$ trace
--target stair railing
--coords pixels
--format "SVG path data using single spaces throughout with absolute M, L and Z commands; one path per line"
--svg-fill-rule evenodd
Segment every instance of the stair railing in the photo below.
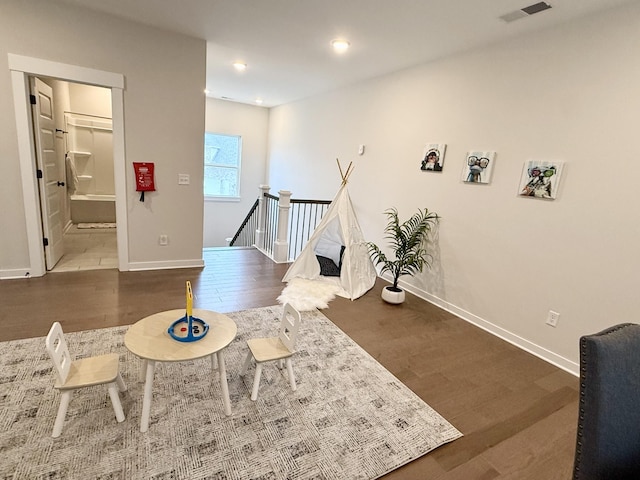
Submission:
M 259 199 L 256 199 L 248 214 L 244 219 L 234 236 L 229 243 L 230 246 L 253 246 L 255 242 L 255 236 L 258 225 L 258 216 L 256 213 L 258 209 Z
M 290 218 L 288 227 L 289 237 L 289 249 L 288 254 L 291 261 L 296 259 L 317 227 L 332 201 L 324 200 L 311 200 L 291 199 L 291 203 Z
M 266 185 L 260 185 L 260 195 L 229 244 L 231 246 L 254 246 L 278 263 L 294 261 L 302 250 L 331 203 L 329 200 L 305 200 L 291 199 L 291 192 L 282 190 L 278 192 L 279 196 L 269 194 L 270 187 Z

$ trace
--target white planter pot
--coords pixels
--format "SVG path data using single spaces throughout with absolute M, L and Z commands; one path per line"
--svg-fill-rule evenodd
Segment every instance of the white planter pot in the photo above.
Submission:
M 395 291 L 391 286 L 385 286 L 382 290 L 381 298 L 386 302 L 392 304 L 400 304 L 404 302 L 405 298 L 405 291 L 399 288 Z

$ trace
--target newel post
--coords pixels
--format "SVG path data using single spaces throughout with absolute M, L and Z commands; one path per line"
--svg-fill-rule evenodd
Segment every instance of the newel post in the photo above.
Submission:
M 259 185 L 260 192 L 258 202 L 258 224 L 255 236 L 255 244 L 258 248 L 263 249 L 265 248 L 264 242 L 265 238 L 266 211 L 265 206 L 265 194 L 269 193 L 270 187 L 269 185 Z
M 279 263 L 283 263 L 288 261 L 288 253 L 289 247 L 287 239 L 288 232 L 291 191 L 279 190 L 279 204 L 277 232 L 273 250 L 273 260 Z

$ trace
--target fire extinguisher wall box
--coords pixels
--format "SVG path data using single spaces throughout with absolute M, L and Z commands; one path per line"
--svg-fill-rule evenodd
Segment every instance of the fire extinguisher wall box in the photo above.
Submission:
M 149 191 L 155 191 L 154 168 L 154 162 L 133 162 L 134 171 L 135 173 L 136 191 L 141 192 L 140 201 L 144 201 L 144 192 Z

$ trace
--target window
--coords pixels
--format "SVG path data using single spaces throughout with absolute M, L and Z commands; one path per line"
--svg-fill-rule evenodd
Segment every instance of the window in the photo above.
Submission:
M 241 141 L 241 136 L 224 135 L 206 132 L 205 137 L 204 166 L 204 195 L 211 197 L 239 197 L 239 192 Z

